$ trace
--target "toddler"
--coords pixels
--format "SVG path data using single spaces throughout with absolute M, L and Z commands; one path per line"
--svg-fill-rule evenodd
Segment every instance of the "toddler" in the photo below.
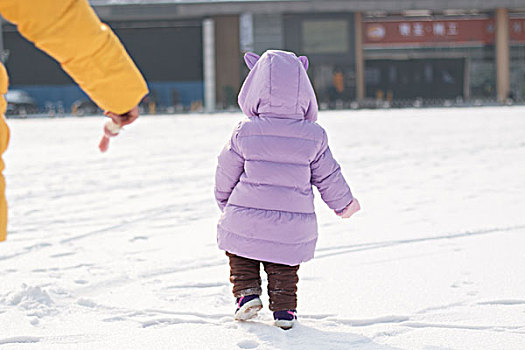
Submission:
M 296 319 L 298 270 L 299 264 L 313 258 L 318 233 L 312 185 L 317 187 L 324 202 L 340 216 L 346 219 L 360 209 L 359 202 L 355 199 L 328 147 L 326 131 L 316 123 L 318 109 L 314 91 L 307 75 L 308 61 L 304 56 L 298 57 L 290 52 L 271 50 L 260 56 L 250 52 L 245 55 L 245 61 L 250 71 L 239 93 L 238 102 L 243 112 L 248 118 L 236 127 L 230 140 L 219 156 L 216 173 L 215 196 L 222 213 L 218 226 L 218 244 L 220 249 L 225 250 L 230 262 L 230 279 L 237 302 L 236 320 L 246 320 L 254 317 L 262 307 L 260 298 L 261 290 L 260 263 L 268 275 L 269 308 L 273 313 L 276 325 L 284 329 L 291 329 Z

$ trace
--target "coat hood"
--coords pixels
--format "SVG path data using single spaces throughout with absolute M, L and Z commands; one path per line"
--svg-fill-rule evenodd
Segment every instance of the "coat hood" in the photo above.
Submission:
M 268 116 L 316 121 L 318 108 L 315 93 L 306 72 L 308 65 L 308 59 L 304 56 L 297 57 L 294 53 L 276 50 L 268 50 L 261 56 L 251 53 L 247 53 L 244 58 L 250 71 L 242 87 L 238 97 L 238 102 L 244 114 L 249 117 Z

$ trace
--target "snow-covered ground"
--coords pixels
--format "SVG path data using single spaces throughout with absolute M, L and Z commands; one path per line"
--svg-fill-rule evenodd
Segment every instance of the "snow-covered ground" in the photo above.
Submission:
M 219 213 L 212 195 L 216 157 L 241 115 L 235 114 L 143 117 L 111 143 L 109 154 L 100 154 L 97 149 L 103 118 L 39 120 L 9 120 L 13 138 L 6 156 L 10 220 L 8 241 L 0 245 L 0 349 L 461 349 L 525 349 L 525 108 L 505 108 L 322 112 L 319 121 L 326 128 L 333 152 L 364 210 L 346 222 L 335 216 L 318 198 L 317 206 L 321 233 L 315 259 L 301 266 L 299 289 L 299 325 L 287 332 L 272 326 L 271 313 L 265 308 L 256 321 L 243 323 L 233 321 L 234 303 L 230 291 L 227 259 L 215 244 L 215 228 Z

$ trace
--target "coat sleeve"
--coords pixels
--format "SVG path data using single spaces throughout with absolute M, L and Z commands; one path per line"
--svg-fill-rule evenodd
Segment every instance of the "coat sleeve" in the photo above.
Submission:
M 234 188 L 239 181 L 241 175 L 244 171 L 244 165 L 245 161 L 239 149 L 237 140 L 241 123 L 234 131 L 230 140 L 223 149 L 218 157 L 218 163 L 215 176 L 215 197 L 221 211 L 223 211 Z
M 321 144 L 321 149 L 316 158 L 311 164 L 311 181 L 318 189 L 324 202 L 332 209 L 337 211 L 341 211 L 348 206 L 353 199 L 351 191 L 341 172 L 340 166 L 333 157 L 329 147 L 326 133 L 323 129 L 323 140 Z
M 20 33 L 34 44 L 57 60 L 62 67 L 101 108 L 119 114 L 125 113 L 138 104 L 148 91 L 146 84 L 141 74 L 116 36 L 107 25 L 101 23 L 97 16 L 86 0 L 0 0 L 0 11 L 3 17 L 17 26 Z

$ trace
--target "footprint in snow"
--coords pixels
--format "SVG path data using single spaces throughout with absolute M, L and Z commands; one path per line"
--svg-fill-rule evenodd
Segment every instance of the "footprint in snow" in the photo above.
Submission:
M 497 300 L 481 302 L 478 302 L 478 305 L 503 305 L 507 306 L 512 305 L 525 305 L 525 300 L 515 299 L 505 299 L 503 300 Z
M 0 339 L 0 345 L 11 344 L 31 343 L 36 343 L 40 341 L 40 338 L 36 337 L 26 336 L 17 336 L 19 337 L 14 337 L 10 338 Z
M 86 307 L 90 308 L 94 308 L 98 305 L 95 302 L 89 299 L 83 298 L 81 298 L 77 300 L 77 304 Z
M 62 257 L 71 256 L 76 254 L 76 252 L 63 252 L 65 253 L 61 253 L 50 255 L 50 258 L 58 258 Z
M 237 344 L 239 348 L 244 349 L 254 349 L 258 347 L 259 345 L 260 344 L 255 341 L 249 340 L 245 340 L 241 341 Z

